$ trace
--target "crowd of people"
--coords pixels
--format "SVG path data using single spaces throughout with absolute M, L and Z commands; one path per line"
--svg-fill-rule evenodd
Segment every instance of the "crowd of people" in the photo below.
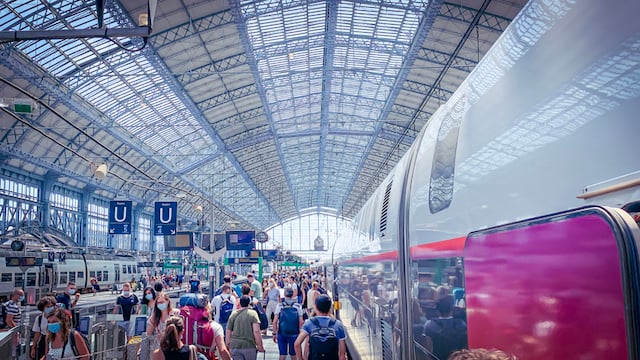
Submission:
M 187 285 L 193 297 L 179 308 L 174 308 L 166 290 L 166 284 L 159 280 L 143 289 L 140 300 L 132 284 L 124 283 L 113 310 L 122 313 L 122 320 L 117 324 L 128 330 L 132 314 L 141 313 L 148 316 L 144 346 L 140 346 L 137 359 L 170 360 L 257 359 L 258 354 L 265 351 L 264 341 L 272 341 L 278 345 L 279 359 L 347 359 L 345 326 L 335 317 L 332 299 L 327 295 L 325 279 L 322 274 L 309 271 L 273 273 L 260 282 L 253 273 L 247 273 L 245 281 L 239 281 L 235 273 L 224 276 L 223 282 L 211 300 L 200 294 L 198 277 L 192 277 Z M 71 358 L 89 360 L 91 353 L 83 334 L 73 328 L 78 324 L 72 315 L 81 295 L 71 281 L 61 295 L 41 297 L 37 305 L 40 314 L 35 318 L 31 329 L 33 335 L 29 354 L 31 359 L 50 360 Z M 435 304 L 438 316 L 430 317 L 423 326 L 423 334 L 435 334 L 447 325 L 443 323 L 454 318 L 451 313 L 457 301 L 453 296 L 441 296 Z M 375 290 L 365 281 L 352 283 L 352 294 L 357 291 L 361 297 L 356 303 L 360 305 L 351 324 L 357 328 L 360 316 L 367 317 L 366 310 L 372 299 L 385 296 L 381 278 L 374 286 Z M 6 316 L 0 317 L 0 329 L 8 329 L 19 325 L 21 320 L 20 304 L 24 299 L 24 291 L 16 288 L 3 306 Z M 511 360 L 516 358 L 496 350 L 475 349 L 450 352 L 440 359 L 463 360 Z M 434 342 L 430 348 L 433 353 L 444 354 Z M 465 326 L 461 319 L 455 326 Z

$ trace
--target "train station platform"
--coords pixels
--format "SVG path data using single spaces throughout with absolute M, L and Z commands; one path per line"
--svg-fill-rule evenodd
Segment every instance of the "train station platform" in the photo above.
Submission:
M 279 360 L 279 355 L 278 344 L 274 342 L 271 331 L 268 331 L 268 335 L 263 335 L 263 343 L 265 350 L 264 354 L 258 353 L 258 360 L 262 359 L 269 360 Z

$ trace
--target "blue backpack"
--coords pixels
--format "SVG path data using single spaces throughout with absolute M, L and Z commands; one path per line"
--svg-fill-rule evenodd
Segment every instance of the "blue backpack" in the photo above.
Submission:
M 278 334 L 285 336 L 297 336 L 299 333 L 299 319 L 298 310 L 293 304 L 283 303 L 279 314 L 278 329 Z
M 223 299 L 223 300 L 220 306 L 219 323 L 221 324 L 225 324 L 227 323 L 230 316 L 233 311 L 235 306 L 234 305 L 229 299 Z

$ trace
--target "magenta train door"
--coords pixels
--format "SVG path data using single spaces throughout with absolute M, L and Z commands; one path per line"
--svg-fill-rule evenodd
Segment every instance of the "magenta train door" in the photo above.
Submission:
M 519 360 L 536 359 L 638 359 L 637 343 L 638 335 L 638 255 L 634 236 L 638 238 L 638 228 L 629 215 L 618 209 L 588 207 L 471 233 L 467 239 L 465 247 L 465 281 L 469 344 L 470 348 L 499 348 L 515 355 Z

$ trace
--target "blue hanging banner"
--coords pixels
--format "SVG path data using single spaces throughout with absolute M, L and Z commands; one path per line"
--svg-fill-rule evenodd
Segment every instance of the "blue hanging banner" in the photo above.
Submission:
M 176 235 L 177 225 L 177 202 L 155 202 L 154 231 L 154 235 L 158 236 L 163 235 Z
M 59 262 L 65 262 L 66 257 L 66 253 L 62 252 L 58 253 L 58 258 Z
M 55 261 L 55 252 L 48 252 L 48 261 L 53 262 Z
M 131 234 L 132 217 L 132 201 L 110 201 L 109 214 L 109 225 L 108 223 L 109 234 Z

